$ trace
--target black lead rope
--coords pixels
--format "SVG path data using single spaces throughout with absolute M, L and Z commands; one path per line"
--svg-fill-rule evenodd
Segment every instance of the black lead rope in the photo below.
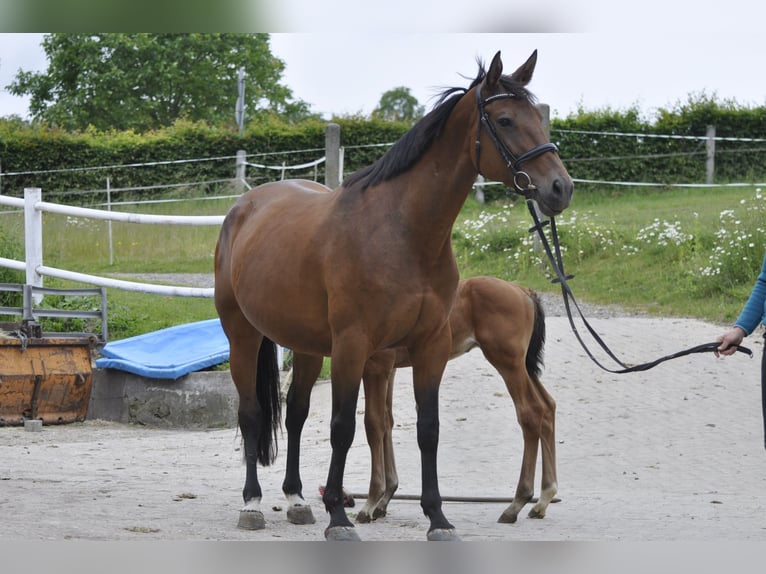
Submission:
M 610 373 L 621 374 L 648 370 L 666 361 L 696 353 L 713 352 L 721 345 L 717 342 L 711 342 L 686 349 L 660 358 L 653 361 L 631 366 L 626 364 L 616 357 L 603 340 L 592 327 L 583 314 L 568 284 L 568 280 L 574 276 L 565 274 L 559 241 L 554 218 L 545 222 L 541 222 L 531 201 L 526 202 L 535 224 L 529 231 L 538 233 L 550 263 L 557 276 L 552 282 L 560 284 L 568 319 L 572 330 L 581 346 L 592 361 L 602 369 Z M 570 302 L 576 309 L 583 323 L 593 338 L 607 355 L 621 367 L 620 369 L 611 369 L 601 364 L 592 353 L 582 338 L 575 324 Z M 554 244 L 555 255 L 544 232 L 544 227 L 549 223 L 551 227 L 551 233 Z M 747 354 L 752 358 L 753 354 L 750 349 L 742 346 L 737 346 L 737 351 Z

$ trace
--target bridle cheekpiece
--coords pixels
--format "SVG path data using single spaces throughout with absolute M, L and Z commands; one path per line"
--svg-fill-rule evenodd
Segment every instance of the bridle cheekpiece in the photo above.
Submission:
M 496 100 L 517 97 L 512 93 L 501 93 L 483 99 L 481 95 L 481 83 L 476 86 L 477 105 L 479 114 L 479 122 L 475 142 L 477 170 L 481 173 L 480 164 L 480 137 L 482 125 L 486 129 L 498 152 L 506 164 L 506 167 L 512 171 L 514 179 L 514 185 L 517 191 L 523 194 L 536 188 L 528 174 L 521 169 L 522 164 L 547 152 L 559 153 L 556 145 L 550 142 L 543 143 L 517 156 L 503 143 L 498 134 L 485 109 L 486 105 Z

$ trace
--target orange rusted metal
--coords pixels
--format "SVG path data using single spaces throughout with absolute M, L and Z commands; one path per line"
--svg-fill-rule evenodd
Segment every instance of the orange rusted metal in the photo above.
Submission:
M 56 335 L 29 338 L 19 333 L 0 336 L 0 426 L 23 424 L 25 419 L 41 419 L 44 424 L 58 424 L 85 420 L 92 387 L 92 373 L 91 352 L 94 342 L 92 337 L 69 337 Z

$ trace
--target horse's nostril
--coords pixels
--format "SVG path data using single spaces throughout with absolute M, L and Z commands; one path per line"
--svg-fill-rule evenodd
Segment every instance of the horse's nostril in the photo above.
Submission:
M 556 195 L 565 196 L 571 196 L 573 192 L 574 184 L 571 180 L 563 180 L 560 178 L 556 178 L 553 183 L 553 191 Z

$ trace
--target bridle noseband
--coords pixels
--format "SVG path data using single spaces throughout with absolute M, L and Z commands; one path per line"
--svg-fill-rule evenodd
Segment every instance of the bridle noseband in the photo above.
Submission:
M 485 109 L 486 105 L 496 100 L 516 97 L 511 93 L 500 93 L 482 100 L 480 83 L 476 88 L 476 94 L 479 117 L 479 122 L 476 137 L 476 163 L 477 169 L 481 174 L 480 163 L 480 141 L 481 127 L 485 127 L 498 152 L 505 162 L 507 168 L 513 172 L 515 189 L 523 194 L 536 188 L 527 173 L 520 168 L 522 164 L 547 152 L 559 153 L 556 145 L 550 142 L 543 143 L 529 150 L 518 156 L 512 153 L 499 137 L 494 126 L 490 121 Z

